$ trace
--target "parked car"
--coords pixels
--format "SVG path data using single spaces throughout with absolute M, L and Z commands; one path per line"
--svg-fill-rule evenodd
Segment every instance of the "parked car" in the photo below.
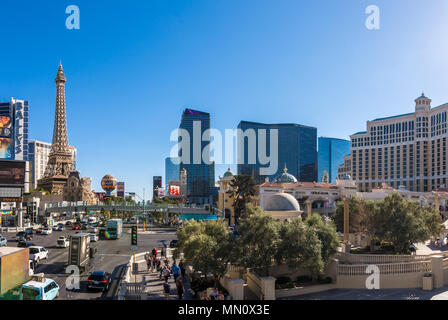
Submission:
M 170 248 L 175 248 L 178 242 L 178 240 L 176 239 L 173 240 L 172 239 L 169 245 Z
M 28 247 L 35 246 L 35 244 L 34 243 L 30 241 L 26 241 L 25 239 L 21 239 L 21 241 L 20 239 L 17 246 L 20 247 Z
M 110 276 L 110 274 L 104 271 L 93 271 L 89 276 L 87 282 L 87 288 L 88 290 L 95 289 L 99 289 L 103 291 L 108 290 L 111 281 Z
M 63 231 L 64 230 L 64 226 L 61 224 L 58 225 L 53 228 L 53 230 L 58 231 Z
M 29 235 L 33 234 L 34 230 L 34 229 L 30 227 L 31 228 L 26 228 L 25 231 L 25 233 Z
M 59 248 L 67 248 L 69 245 L 69 241 L 66 237 L 62 236 L 58 238 L 56 246 Z
M 99 239 L 98 235 L 97 235 L 93 233 L 90 235 L 90 241 L 93 242 L 97 242 Z
M 72 230 L 79 230 L 80 229 L 80 225 L 73 225 Z
M 52 233 L 52 229 L 48 228 L 44 228 L 46 229 L 43 229 L 41 233 L 44 235 L 48 235 Z
M 40 228 L 36 229 L 36 234 L 42 234 L 42 232 L 43 228 Z
M 7 239 L 4 237 L 0 236 L 0 247 L 5 246 L 7 246 Z
M 72 224 L 72 222 L 70 221 L 68 221 L 64 224 L 67 226 L 71 226 Z
M 48 250 L 43 247 L 39 246 L 30 246 L 29 249 L 30 255 L 29 253 L 29 258 L 37 263 L 39 263 L 40 260 L 44 259 L 48 259 Z
M 90 229 L 90 233 L 97 233 L 98 232 L 98 228 L 94 227 L 91 227 Z
M 80 230 L 88 230 L 88 225 L 87 224 L 83 224 L 80 226 Z
M 42 278 L 42 280 L 40 281 L 33 280 L 29 281 L 22 285 L 20 292 L 20 300 L 52 300 L 59 297 L 59 286 L 54 280 L 50 279 Z

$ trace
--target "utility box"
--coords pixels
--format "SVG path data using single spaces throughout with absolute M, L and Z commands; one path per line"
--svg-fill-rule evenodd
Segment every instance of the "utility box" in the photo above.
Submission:
M 432 291 L 433 289 L 433 278 L 431 273 L 425 273 L 423 277 L 423 290 L 426 291 Z

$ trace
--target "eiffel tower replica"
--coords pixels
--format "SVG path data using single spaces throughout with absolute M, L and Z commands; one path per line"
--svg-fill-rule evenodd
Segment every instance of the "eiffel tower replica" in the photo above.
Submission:
M 63 189 L 68 179 L 70 173 L 75 170 L 72 155 L 68 147 L 67 127 L 66 120 L 65 87 L 66 79 L 61 63 L 60 63 L 55 81 L 57 90 L 55 115 L 53 136 L 52 145 L 48 161 L 44 175 L 44 177 L 38 181 L 38 188 L 41 188 L 49 192 L 53 195 L 63 195 Z

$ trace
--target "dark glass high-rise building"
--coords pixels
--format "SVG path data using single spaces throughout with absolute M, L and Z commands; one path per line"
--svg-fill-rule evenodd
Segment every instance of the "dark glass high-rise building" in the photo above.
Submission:
M 153 199 L 157 198 L 158 196 L 158 189 L 161 188 L 162 188 L 162 177 L 160 176 L 153 176 Z
M 341 139 L 324 137 L 318 137 L 318 181 L 321 182 L 324 175 L 328 174 L 328 181 L 333 184 L 338 175 L 338 166 L 344 163 L 344 156 L 350 154 L 350 141 Z
M 210 143 L 210 139 L 202 140 L 204 132 L 210 128 L 210 114 L 205 112 L 198 111 L 190 109 L 185 109 L 182 115 L 181 123 L 178 129 L 183 129 L 187 131 L 189 136 L 189 153 L 185 150 L 179 149 L 179 155 L 180 161 L 179 170 L 185 169 L 187 173 L 187 196 L 189 203 L 204 204 L 213 202 L 212 189 L 214 186 L 214 179 L 215 175 L 214 168 L 214 163 L 207 164 L 210 158 L 210 154 L 203 153 L 205 147 Z M 179 141 L 183 140 L 180 132 Z
M 179 177 L 179 164 L 175 161 L 178 161 L 178 158 L 168 157 L 165 160 L 165 183 L 166 189 L 167 191 L 169 181 L 177 180 L 177 182 L 180 178 Z
M 238 163 L 238 174 L 245 174 L 252 175 L 258 184 L 262 184 L 267 176 L 271 182 L 282 174 L 285 166 L 287 167 L 289 173 L 296 177 L 298 181 L 310 182 L 317 181 L 317 128 L 297 124 L 267 124 L 245 121 L 241 121 L 237 127 L 244 132 L 249 129 L 253 129 L 256 134 L 256 145 L 254 148 L 256 155 L 256 161 L 252 165 L 248 159 L 250 149 L 248 145 L 249 138 L 244 136 L 244 146 L 242 149 L 244 153 L 244 160 L 240 154 L 238 156 L 243 163 Z M 278 129 L 278 161 L 275 173 L 268 175 L 261 175 L 260 168 L 269 167 L 269 164 L 263 164 L 259 157 L 259 149 L 260 129 L 266 129 L 266 154 L 269 158 L 271 152 L 270 139 L 270 129 Z M 239 153 L 240 148 L 237 148 Z

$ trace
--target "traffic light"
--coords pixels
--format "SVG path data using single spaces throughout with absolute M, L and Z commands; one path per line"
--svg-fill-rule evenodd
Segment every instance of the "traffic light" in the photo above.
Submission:
M 136 246 L 137 244 L 137 228 L 136 226 L 132 226 L 131 235 L 131 245 Z

